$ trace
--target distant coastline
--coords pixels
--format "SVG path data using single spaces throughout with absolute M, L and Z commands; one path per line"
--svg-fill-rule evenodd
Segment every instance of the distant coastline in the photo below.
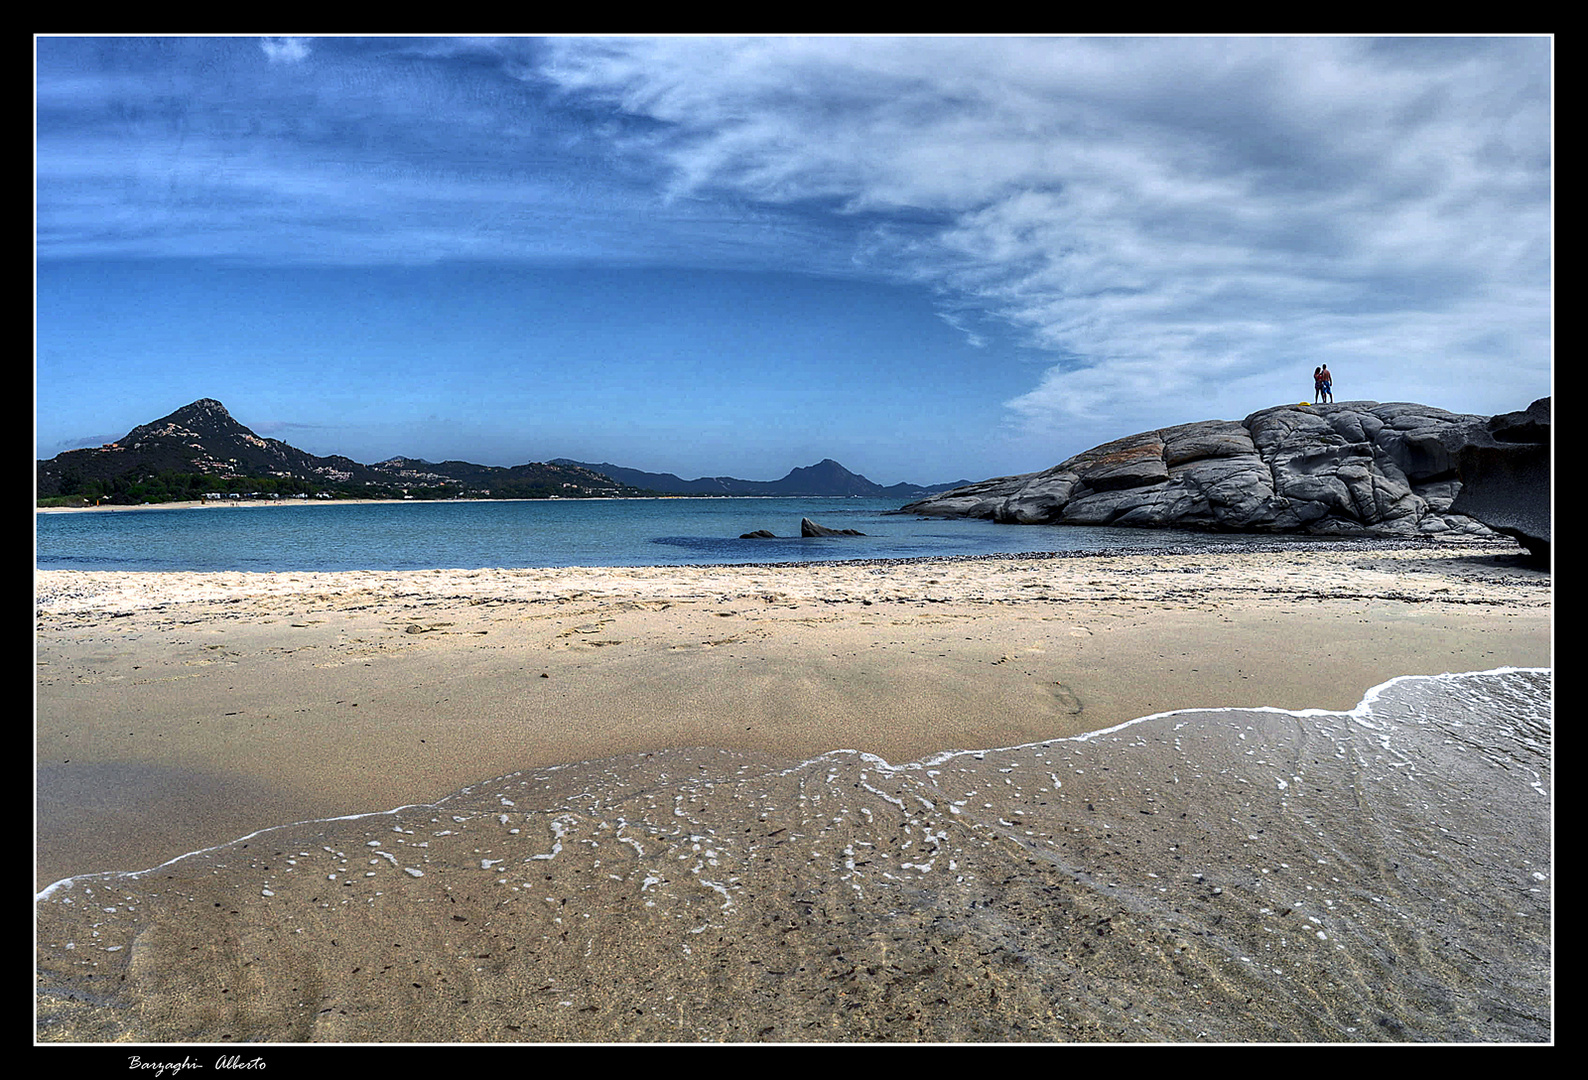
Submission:
M 360 503 L 366 504 L 394 502 L 411 502 L 417 500 L 371 499 L 340 499 L 336 500 L 249 500 L 245 501 L 187 500 L 140 504 L 110 504 L 87 506 L 67 506 L 35 507 L 36 514 L 113 512 L 205 508 L 249 508 Z
M 208 508 L 277 508 L 290 506 L 383 505 L 412 505 L 474 503 L 487 504 L 521 502 L 573 502 L 656 501 L 670 500 L 769 501 L 791 498 L 782 495 L 708 495 L 655 494 L 651 495 L 508 498 L 457 498 L 433 499 L 347 498 L 308 500 L 289 499 L 271 500 L 187 500 L 140 504 L 109 504 L 90 506 L 36 506 L 36 514 L 112 512 Z M 809 495 L 796 498 L 843 500 L 866 497 L 843 495 Z

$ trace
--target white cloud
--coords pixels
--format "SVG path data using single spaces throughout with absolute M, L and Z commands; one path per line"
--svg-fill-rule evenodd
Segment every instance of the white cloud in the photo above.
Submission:
M 988 339 L 971 328 L 966 318 L 962 315 L 946 311 L 939 311 L 938 315 L 941 320 L 964 336 L 967 343 L 976 348 L 986 348 Z
M 310 53 L 306 38 L 298 37 L 265 37 L 260 40 L 261 49 L 272 63 L 297 63 L 306 59 Z

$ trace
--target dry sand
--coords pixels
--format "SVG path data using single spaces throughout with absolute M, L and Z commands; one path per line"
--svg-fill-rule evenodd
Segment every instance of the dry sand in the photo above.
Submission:
M 900 764 L 949 750 L 1015 746 L 1080 734 L 1169 709 L 1249 707 L 1352 710 L 1367 689 L 1400 675 L 1551 666 L 1551 579 L 1502 545 L 1414 546 L 1343 545 L 1269 552 L 783 566 L 272 574 L 39 572 L 37 579 L 38 888 L 68 876 L 144 868 L 275 825 L 433 804 L 492 777 L 567 763 L 620 758 L 614 773 L 643 788 L 648 753 L 678 772 L 680 748 L 712 748 L 759 775 L 841 749 Z M 486 1028 L 397 1023 L 391 1036 L 332 1024 L 217 1036 L 237 1015 L 129 1026 L 121 1011 L 72 1022 L 52 1007 L 50 1038 L 207 1037 L 423 1039 L 793 1037 L 705 1024 L 633 1028 L 544 1026 L 529 1034 L 493 1013 Z M 1005 1026 L 959 1028 L 947 1022 L 875 1032 L 835 1023 L 800 1037 L 1023 1037 Z M 280 1006 L 271 987 L 254 986 L 261 1002 Z

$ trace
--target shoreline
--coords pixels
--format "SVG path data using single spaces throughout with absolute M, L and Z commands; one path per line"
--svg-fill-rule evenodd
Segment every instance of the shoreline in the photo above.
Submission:
M 1067 742 L 1082 742 L 1123 732 L 1137 725 L 1210 713 L 1239 712 L 1267 712 L 1295 715 L 1317 712 L 1355 718 L 1368 711 L 1369 706 L 1388 689 L 1400 683 L 1421 680 L 1455 680 L 1510 675 L 1553 675 L 1551 667 L 1502 667 L 1480 671 L 1401 674 L 1365 690 L 1357 706 L 1349 710 L 1290 710 L 1274 707 L 1192 706 L 1136 717 L 1107 727 L 1072 735 L 1013 745 L 948 749 L 911 761 L 892 762 L 853 748 L 838 747 L 809 759 L 783 763 L 784 768 L 807 769 L 830 759 L 856 754 L 882 771 L 924 771 L 962 757 L 980 758 L 989 754 L 1010 755 Z M 35 903 L 49 899 L 55 892 L 89 879 L 139 878 L 190 859 L 207 856 L 278 831 L 295 830 L 397 815 L 409 811 L 435 810 L 457 792 L 430 803 L 420 803 L 271 825 L 211 846 L 177 854 L 159 864 L 141 869 L 88 871 L 57 879 L 35 893 Z M 594 768 L 602 765 L 602 759 L 561 763 L 553 768 Z M 468 787 L 487 786 L 503 781 L 513 774 L 484 778 Z M 683 751 L 710 752 L 712 747 L 679 747 Z
M 1350 711 L 1182 710 L 1067 739 L 944 754 L 898 766 L 849 750 L 795 763 L 744 752 L 680 749 L 520 771 L 469 785 L 436 802 L 277 826 L 131 874 L 85 875 L 58 882 L 36 898 L 36 1041 L 59 1043 L 605 1043 L 736 1042 L 1547 1043 L 1553 1040 L 1550 672 L 1509 667 L 1440 677 L 1401 676 L 1369 689 Z

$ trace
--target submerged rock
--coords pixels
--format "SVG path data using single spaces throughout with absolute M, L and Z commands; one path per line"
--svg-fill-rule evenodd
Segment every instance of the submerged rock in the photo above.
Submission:
M 1360 401 L 1316 406 L 1286 405 L 1255 412 L 1241 421 L 1204 421 L 1141 433 L 1094 448 L 1042 472 L 990 479 L 908 504 L 903 511 L 930 516 L 981 518 L 1016 524 L 1071 524 L 1206 529 L 1214 531 L 1410 537 L 1454 532 L 1485 535 L 1491 531 L 1481 513 L 1452 506 L 1467 479 L 1461 467 L 1464 453 L 1475 447 L 1492 448 L 1501 440 L 1484 417 L 1450 412 L 1425 405 Z M 1501 427 L 1535 440 L 1541 424 L 1534 410 Z M 1548 543 L 1547 447 L 1542 488 L 1543 538 Z M 1515 514 L 1537 519 L 1537 502 L 1530 511 Z M 1547 432 L 1548 406 L 1543 402 L 1543 430 Z M 1486 466 L 1474 461 L 1473 478 Z
M 739 539 L 772 539 L 776 538 L 775 534 L 768 530 L 760 529 L 740 535 Z

